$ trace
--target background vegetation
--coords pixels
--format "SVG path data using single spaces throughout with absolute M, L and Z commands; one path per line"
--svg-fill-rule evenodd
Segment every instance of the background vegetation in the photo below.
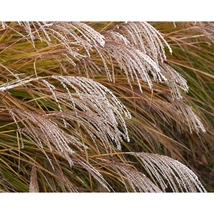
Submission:
M 18 192 L 37 191 L 43 192 L 76 191 L 84 192 L 89 191 L 143 191 L 148 192 L 175 191 L 214 191 L 213 120 L 213 70 L 214 66 L 213 49 L 214 23 L 143 23 L 95 22 L 59 22 L 50 23 L 38 22 L 2 23 L 0 34 L 0 155 L 0 191 Z

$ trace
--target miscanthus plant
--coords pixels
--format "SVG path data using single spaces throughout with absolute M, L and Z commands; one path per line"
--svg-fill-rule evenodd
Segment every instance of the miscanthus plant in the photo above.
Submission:
M 161 33 L 149 23 L 143 22 L 114 23 L 100 22 L 2 22 L 0 33 L 0 184 L 0 190 L 6 192 L 86 192 L 91 191 L 126 192 L 164 192 L 168 191 L 183 192 L 202 192 L 206 191 L 183 154 L 188 154 L 189 149 L 185 141 L 193 136 L 201 136 L 209 130 L 209 125 L 202 112 L 198 111 L 187 95 L 189 88 L 185 76 L 168 59 L 173 57 L 173 53 L 170 43 L 165 39 L 170 36 Z M 206 29 L 202 23 L 197 27 L 212 38 L 213 26 Z

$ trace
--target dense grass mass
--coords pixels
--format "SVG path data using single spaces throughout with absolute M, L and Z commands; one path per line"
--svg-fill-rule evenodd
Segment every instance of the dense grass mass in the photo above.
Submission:
M 214 144 L 213 121 L 214 62 L 213 49 L 214 23 L 190 23 L 104 22 L 2 22 L 0 33 L 0 188 L 2 192 L 144 192 L 205 192 L 214 190 Z

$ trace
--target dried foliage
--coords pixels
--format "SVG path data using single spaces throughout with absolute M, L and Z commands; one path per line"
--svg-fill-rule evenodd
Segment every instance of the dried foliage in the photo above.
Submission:
M 202 121 L 186 95 L 189 90 L 186 79 L 178 70 L 168 62 L 167 54 L 172 57 L 173 51 L 163 35 L 149 23 L 143 22 L 113 23 L 53 22 L 3 22 L 0 31 L 0 97 L 0 173 L 1 177 L 0 187 L 5 191 L 55 192 L 62 191 L 72 191 L 76 192 L 95 191 L 161 192 L 170 191 L 202 192 L 206 191 L 194 173 L 179 161 L 186 163 L 183 153 L 188 151 L 187 145 L 177 138 L 182 135 L 188 136 L 195 135 L 200 136 L 207 131 L 206 119 Z M 212 26 L 203 26 L 197 26 L 210 39 L 213 31 Z

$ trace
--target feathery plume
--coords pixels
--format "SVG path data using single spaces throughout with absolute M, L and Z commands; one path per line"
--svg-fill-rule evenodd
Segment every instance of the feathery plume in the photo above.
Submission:
M 189 88 L 187 84 L 187 81 L 176 71 L 170 66 L 166 64 L 163 64 L 162 67 L 162 72 L 167 79 L 166 83 L 170 89 L 172 96 L 173 99 L 183 100 L 181 99 L 183 98 L 181 93 L 180 90 L 181 88 L 184 92 L 188 92 Z
M 126 181 L 127 181 L 132 188 L 134 192 L 161 192 L 161 191 L 158 186 L 157 186 L 149 179 L 142 173 L 131 167 L 124 164 L 112 162 L 111 165 L 117 172 L 120 176 L 125 186 L 127 191 L 128 191 L 128 186 L 127 188 Z
M 112 92 L 102 85 L 90 79 L 81 77 L 77 77 L 67 76 L 68 77 L 60 76 L 52 76 L 52 78 L 57 80 L 66 87 L 74 89 L 76 94 L 69 94 L 65 97 L 61 95 L 57 95 L 62 99 L 68 99 L 68 96 L 72 101 L 72 103 L 75 103 L 75 111 L 78 116 L 77 106 L 81 109 L 88 118 L 92 126 L 96 128 L 94 129 L 101 133 L 97 136 L 101 138 L 103 142 L 109 142 L 113 141 L 117 144 L 117 149 L 121 150 L 121 142 L 123 141 L 122 137 L 129 141 L 129 137 L 125 121 L 123 117 L 124 114 L 127 118 L 131 118 L 131 115 L 127 109 L 115 96 Z M 77 95 L 81 102 L 77 99 L 74 99 Z M 122 132 L 120 130 L 117 126 L 121 126 Z M 91 123 L 93 121 L 95 123 Z M 104 135 L 100 135 L 102 133 Z
M 194 112 L 190 106 L 181 101 L 177 100 L 178 101 L 174 101 L 173 103 L 175 106 L 177 110 L 178 111 L 176 111 L 178 115 L 181 114 L 184 116 L 185 120 L 183 121 L 188 127 L 191 134 L 194 130 L 197 133 L 201 132 L 199 131 L 206 132 L 206 130 L 203 124 L 200 119 Z
M 202 192 L 206 192 L 206 191 L 198 179 L 198 177 L 188 168 L 184 165 L 178 161 L 173 159 L 166 156 L 156 154 L 144 153 L 126 153 L 132 155 L 139 158 L 142 162 L 145 168 L 153 180 L 158 182 L 162 191 L 165 191 L 168 186 L 169 185 L 172 190 L 176 192 L 180 191 L 195 192 L 199 191 Z
M 44 115 L 36 114 L 38 113 L 28 111 L 16 109 L 11 109 L 9 112 L 12 116 L 16 118 L 16 123 L 20 122 L 24 125 L 24 129 L 19 127 L 19 132 L 35 142 L 38 146 L 44 153 L 46 155 L 44 148 L 44 144 L 45 145 L 49 148 L 51 152 L 57 150 L 62 157 L 64 157 L 69 163 L 71 167 L 72 165 L 72 160 L 70 156 L 76 152 L 71 148 L 72 144 L 74 148 L 79 148 L 77 149 L 83 150 L 84 146 L 78 139 L 73 136 L 66 133 L 61 129 L 60 129 L 56 123 L 45 116 Z
M 118 26 L 115 30 L 127 38 L 131 45 L 138 49 L 149 56 L 158 64 L 160 60 L 161 64 L 166 58 L 164 49 L 164 45 L 166 45 L 170 52 L 171 54 L 172 52 L 171 48 L 163 37 L 156 29 L 146 22 L 129 22 L 122 25 Z
M 129 137 L 125 121 L 123 115 L 128 118 L 131 118 L 131 115 L 127 109 L 115 96 L 112 92 L 102 85 L 88 78 L 67 76 L 51 76 L 50 79 L 59 81 L 65 90 L 64 93 L 58 91 L 56 87 L 44 78 L 33 78 L 9 84 L 0 88 L 0 90 L 5 91 L 20 86 L 26 85 L 34 81 L 38 84 L 44 83 L 42 87 L 46 86 L 46 90 L 50 91 L 53 98 L 59 109 L 59 111 L 65 125 L 68 119 L 75 121 L 78 119 L 79 123 L 83 125 L 83 127 L 87 127 L 87 131 L 92 138 L 96 137 L 100 139 L 106 150 L 110 151 L 114 148 L 112 142 L 115 142 L 118 150 L 121 150 L 121 142 L 125 139 L 129 142 Z M 32 112 L 15 109 L 10 111 L 11 115 L 16 117 L 17 121 L 21 121 L 25 126 L 24 133 L 28 135 L 37 142 L 41 149 L 43 148 L 42 144 L 43 140 L 52 152 L 53 146 L 67 159 L 70 164 L 72 163 L 70 156 L 74 151 L 68 146 L 72 142 L 81 151 L 84 147 L 77 138 L 67 134 L 49 117 Z M 74 113 L 75 117 L 67 113 L 67 117 L 61 106 L 65 103 Z M 75 93 L 70 92 L 74 89 Z M 81 120 L 80 115 L 83 116 Z M 96 131 L 94 133 L 90 131 Z M 40 91 L 42 90 L 40 86 Z

